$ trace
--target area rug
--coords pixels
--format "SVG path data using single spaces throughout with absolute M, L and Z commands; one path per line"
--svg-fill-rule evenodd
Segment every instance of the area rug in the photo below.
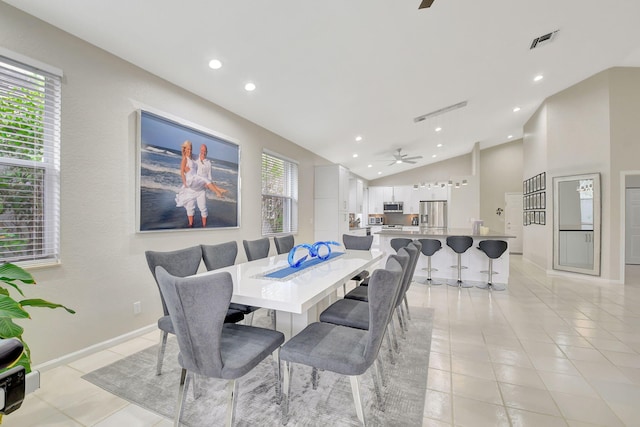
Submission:
M 370 371 L 361 376 L 361 388 L 367 423 L 373 426 L 418 426 L 422 425 L 433 320 L 433 309 L 412 307 L 409 328 L 405 339 L 399 339 L 400 351 L 395 357 L 396 363 L 391 365 L 386 344 L 381 348 L 384 355 L 384 372 L 388 382 L 383 389 L 386 408 L 384 412 L 377 408 Z M 177 342 L 174 337 L 168 340 L 162 375 L 155 376 L 157 346 L 151 347 L 87 374 L 83 378 L 119 397 L 173 420 L 177 396 L 180 372 L 177 360 L 178 349 Z M 349 378 L 325 371 L 320 373 L 318 389 L 313 390 L 310 382 L 312 369 L 301 365 L 294 365 L 294 372 L 292 377 L 289 426 L 360 426 L 355 412 Z M 275 399 L 275 375 L 273 358 L 269 358 L 239 380 L 239 391 L 237 397 L 236 426 L 280 426 L 280 408 Z M 181 420 L 183 425 L 193 427 L 223 425 L 227 402 L 226 381 L 197 377 L 198 398 L 194 399 L 191 387 L 188 392 Z M 254 324 L 269 323 L 269 319 L 265 317 L 254 319 Z

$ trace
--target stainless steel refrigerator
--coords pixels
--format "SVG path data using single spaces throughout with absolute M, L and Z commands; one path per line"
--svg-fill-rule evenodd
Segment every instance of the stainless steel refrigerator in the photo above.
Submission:
M 419 210 L 419 215 L 420 227 L 439 229 L 447 229 L 447 200 L 434 200 L 432 201 L 420 201 Z

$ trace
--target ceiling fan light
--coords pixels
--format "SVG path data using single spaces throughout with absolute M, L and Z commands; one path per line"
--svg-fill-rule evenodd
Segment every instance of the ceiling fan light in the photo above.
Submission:
M 400 164 L 404 162 L 400 159 L 398 159 L 397 161 L 396 159 L 396 164 Z

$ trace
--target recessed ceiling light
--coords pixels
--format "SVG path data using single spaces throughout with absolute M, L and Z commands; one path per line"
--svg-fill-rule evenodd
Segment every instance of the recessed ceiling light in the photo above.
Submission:
M 380 171 L 379 170 L 377 174 L 380 175 L 383 173 Z
M 355 141 L 359 142 L 360 141 L 363 139 L 362 136 L 356 136 L 355 139 Z
M 436 127 L 435 130 L 435 132 L 439 132 L 443 129 L 440 127 Z
M 221 61 L 217 59 L 214 59 L 209 62 L 209 67 L 216 70 L 221 68 L 222 66 L 222 65 Z
M 248 91 L 254 91 L 256 89 L 256 85 L 254 83 L 250 82 L 245 84 L 245 90 Z
M 443 145 L 444 144 L 440 143 L 438 144 L 437 145 L 438 149 L 439 148 L 443 146 Z
M 508 139 L 512 139 L 513 137 L 513 135 L 508 135 Z
M 436 158 L 437 156 L 438 155 L 434 154 L 433 153 L 432 158 Z
M 353 158 L 357 158 L 358 156 L 357 152 L 356 154 L 355 152 L 353 155 Z
M 513 110 L 513 112 L 517 112 L 521 110 L 521 108 L 519 107 L 514 107 Z
M 538 75 L 536 76 L 535 76 L 533 80 L 534 80 L 534 82 L 542 81 L 541 80 L 545 77 L 542 75 Z
M 372 167 L 372 164 L 368 164 L 367 167 L 370 168 Z

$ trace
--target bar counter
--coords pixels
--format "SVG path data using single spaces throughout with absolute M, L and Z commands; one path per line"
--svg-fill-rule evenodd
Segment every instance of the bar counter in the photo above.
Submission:
M 473 238 L 473 244 L 466 252 L 461 255 L 462 265 L 468 267 L 462 270 L 462 280 L 475 284 L 486 283 L 488 279 L 487 274 L 480 271 L 488 270 L 489 259 L 481 250 L 477 249 L 479 242 L 483 240 L 503 240 L 507 242 L 507 249 L 501 257 L 493 261 L 494 274 L 492 282 L 507 285 L 509 276 L 509 239 L 515 236 L 489 230 L 487 234 L 473 234 L 471 229 L 452 229 L 423 229 L 419 231 L 385 230 L 378 232 L 380 243 L 380 249 L 386 256 L 395 253 L 390 244 L 391 239 L 396 238 L 425 239 L 441 240 L 442 248 L 432 256 L 432 269 L 438 269 L 432 272 L 432 278 L 434 282 L 442 281 L 455 282 L 457 278 L 457 254 L 446 245 L 446 238 L 450 236 L 469 236 Z M 427 257 L 420 253 L 413 280 L 424 281 L 427 275 L 426 269 L 427 265 Z

